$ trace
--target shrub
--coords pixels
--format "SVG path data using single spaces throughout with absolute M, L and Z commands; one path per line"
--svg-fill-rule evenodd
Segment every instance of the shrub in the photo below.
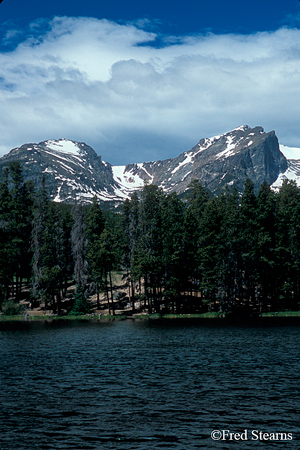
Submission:
M 87 314 L 90 312 L 90 308 L 89 304 L 84 295 L 81 285 L 77 285 L 76 293 L 74 297 L 74 302 L 73 307 L 69 314 L 72 315 L 80 315 Z
M 2 310 L 3 314 L 9 316 L 21 314 L 24 312 L 24 306 L 11 300 L 6 300 L 2 305 Z

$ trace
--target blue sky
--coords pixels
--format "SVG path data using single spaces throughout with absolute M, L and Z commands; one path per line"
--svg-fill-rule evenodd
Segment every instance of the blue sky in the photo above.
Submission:
M 98 2 L 94 0 L 74 1 L 3 0 L 0 9 L 0 155 L 21 144 L 51 139 L 66 138 L 87 142 L 106 160 L 114 164 L 120 164 L 169 158 L 189 149 L 201 138 L 220 134 L 243 124 L 263 126 L 266 131 L 275 130 L 281 143 L 300 147 L 300 0 L 274 1 L 190 1 L 154 0 L 148 3 L 135 0 L 127 2 L 121 1 Z
M 120 23 L 126 23 L 143 19 L 147 19 L 162 33 L 179 35 L 209 31 L 216 33 L 249 33 L 257 31 L 275 30 L 284 25 L 294 25 L 293 18 L 300 12 L 299 0 L 253 0 L 249 2 L 238 0 L 221 1 L 217 0 L 182 0 L 178 1 L 170 0 L 153 0 L 149 2 L 144 2 L 140 0 L 130 0 L 126 2 L 122 0 L 99 1 L 91 0 L 54 0 L 50 1 L 30 0 L 26 2 L 19 0 L 4 0 L 1 6 L 1 21 L 14 23 L 21 26 L 25 26 L 29 23 L 42 17 L 51 18 L 55 16 L 90 17 L 101 19 L 105 18 Z

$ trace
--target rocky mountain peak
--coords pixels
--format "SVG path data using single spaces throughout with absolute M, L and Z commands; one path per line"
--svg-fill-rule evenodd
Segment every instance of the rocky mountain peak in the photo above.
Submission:
M 175 158 L 160 161 L 124 166 L 122 174 L 124 179 L 129 174 L 139 180 L 147 179 L 156 184 L 167 192 L 183 193 L 193 179 L 198 178 L 205 187 L 214 192 L 228 184 L 236 186 L 238 190 L 242 190 L 246 178 L 251 178 L 257 187 L 265 180 L 271 184 L 277 179 L 279 173 L 286 170 L 287 164 L 286 159 L 280 151 L 278 141 L 274 131 L 265 133 L 262 127 L 251 128 L 246 124 L 222 135 L 202 139 L 190 150 L 183 153 Z
M 216 192 L 227 185 L 234 186 L 241 192 L 247 177 L 253 180 L 257 190 L 264 180 L 271 184 L 275 183 L 278 178 L 283 178 L 289 166 L 287 159 L 280 150 L 277 138 L 274 131 L 266 133 L 262 127 L 251 128 L 246 124 L 221 135 L 202 139 L 191 149 L 174 158 L 158 161 L 139 163 L 134 163 L 122 166 L 113 166 L 109 163 L 102 160 L 91 147 L 84 143 L 65 139 L 43 141 L 37 144 L 25 144 L 18 148 L 12 150 L 6 155 L 0 159 L 0 170 L 14 160 L 20 160 L 23 166 L 25 179 L 31 179 L 39 186 L 44 175 L 51 198 L 56 201 L 70 203 L 79 198 L 88 204 L 94 195 L 107 204 L 114 203 L 120 203 L 134 191 L 142 188 L 146 180 L 159 186 L 166 192 L 184 193 L 193 179 L 199 179 L 202 184 L 212 192 Z

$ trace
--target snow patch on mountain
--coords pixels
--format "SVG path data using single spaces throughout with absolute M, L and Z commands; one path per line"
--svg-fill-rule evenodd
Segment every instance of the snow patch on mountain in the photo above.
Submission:
M 88 145 L 65 139 L 44 141 L 37 144 L 32 143 L 13 150 L 2 159 L 7 164 L 13 159 L 22 160 L 28 178 L 32 177 L 39 187 L 44 175 L 52 199 L 58 202 L 71 202 L 80 199 L 89 204 L 95 194 L 102 202 L 114 202 L 119 204 L 134 192 L 143 188 L 145 180 L 158 186 L 168 193 L 175 192 L 183 194 L 193 179 L 199 179 L 203 186 L 214 192 L 228 185 L 234 185 L 241 193 L 246 177 L 251 178 L 257 187 L 264 181 L 280 186 L 284 178 L 300 180 L 300 163 L 292 159 L 300 157 L 300 150 L 292 147 L 280 146 L 280 153 L 277 138 L 274 131 L 265 133 L 262 127 L 249 128 L 246 124 L 224 134 L 202 139 L 191 149 L 174 158 L 152 162 L 134 163 L 115 167 L 104 161 Z
M 171 173 L 173 174 L 177 172 L 181 167 L 186 165 L 192 163 L 192 155 L 187 152 L 183 155 L 186 155 L 185 159 L 181 162 L 180 162 L 176 168 L 175 166 L 175 170 L 174 168 Z
M 227 139 L 227 147 L 216 156 L 216 159 L 227 158 L 231 156 L 235 153 L 234 151 L 236 147 L 236 143 L 234 137 L 232 136 L 228 136 Z
M 61 139 L 59 140 L 51 140 L 45 141 L 45 145 L 51 150 L 64 153 L 70 154 L 74 156 L 80 156 L 80 149 L 79 144 L 73 141 L 65 139 Z
M 120 184 L 126 189 L 135 189 L 143 187 L 144 183 L 144 181 L 138 174 L 134 173 L 133 169 L 126 171 L 126 166 L 112 166 L 112 171 L 114 180 L 119 184 Z
M 152 174 L 149 173 L 146 168 L 144 163 L 139 163 L 138 162 L 137 167 L 144 172 L 147 176 L 150 182 L 153 182 L 153 178 L 154 178 Z M 153 163 L 150 163 L 151 168 L 153 165 Z M 143 186 L 144 184 L 144 178 L 143 180 Z
M 300 148 L 293 147 L 289 147 L 281 144 L 279 145 L 280 149 L 280 150 L 288 160 L 294 160 L 300 159 Z
M 284 181 L 284 180 L 295 181 L 298 186 L 300 186 L 300 160 L 288 160 L 288 166 L 287 170 L 283 173 L 280 173 L 277 179 L 271 186 L 274 190 L 279 190 L 279 189 Z
M 280 189 L 284 180 L 295 181 L 298 186 L 300 186 L 300 148 L 294 147 L 290 147 L 280 144 L 279 146 L 280 150 L 287 159 L 287 168 L 284 172 L 279 174 L 277 180 L 270 186 L 276 191 Z

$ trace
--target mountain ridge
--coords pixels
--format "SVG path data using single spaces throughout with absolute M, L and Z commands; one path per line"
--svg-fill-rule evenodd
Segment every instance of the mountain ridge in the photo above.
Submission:
M 104 160 L 87 144 L 65 139 L 43 141 L 37 144 L 24 144 L 0 158 L 0 168 L 7 167 L 10 161 L 19 160 L 23 167 L 24 178 L 33 180 L 39 186 L 44 175 L 51 199 L 58 202 L 72 203 L 77 199 L 89 204 L 95 194 L 101 201 L 116 205 L 128 198 L 133 192 L 142 188 L 146 180 L 157 185 L 168 193 L 175 192 L 183 195 L 192 180 L 196 178 L 213 193 L 223 189 L 226 185 L 234 186 L 241 192 L 246 178 L 252 179 L 257 190 L 264 180 L 276 189 L 285 177 L 289 178 L 297 172 L 300 182 L 300 165 L 287 159 L 280 149 L 296 149 L 278 145 L 278 140 L 274 131 L 266 133 L 262 127 L 251 127 L 244 125 L 221 135 L 202 139 L 193 147 L 174 158 L 140 163 L 133 163 L 121 166 L 114 166 Z

